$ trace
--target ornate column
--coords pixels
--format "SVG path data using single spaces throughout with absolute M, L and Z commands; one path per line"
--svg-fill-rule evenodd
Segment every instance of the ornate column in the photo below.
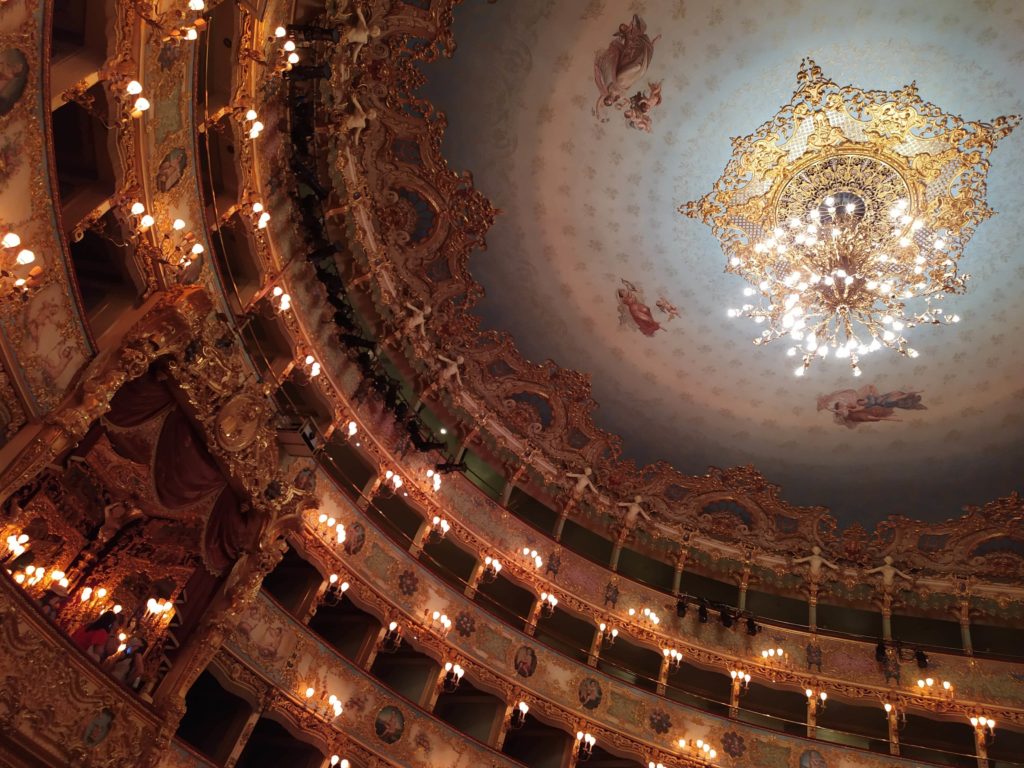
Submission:
M 538 596 L 534 601 L 531 607 L 530 612 L 527 618 L 524 630 L 526 634 L 533 636 L 535 632 L 538 619 L 544 606 L 544 603 Z
M 688 548 L 685 544 L 685 538 L 684 543 L 674 552 L 674 568 L 672 588 L 673 595 L 679 596 L 681 589 L 681 581 L 688 555 Z
M 956 577 L 955 582 L 955 591 L 959 598 L 959 604 L 958 617 L 960 626 L 962 646 L 963 650 L 966 655 L 973 655 L 973 646 L 970 629 L 970 579 L 967 577 Z
M 887 717 L 890 755 L 899 756 L 900 752 L 899 739 L 899 713 L 893 705 L 887 705 L 890 707 L 887 712 Z
M 371 478 L 364 487 L 361 495 L 356 504 L 359 509 L 364 511 L 368 508 L 371 501 L 378 491 L 383 481 L 383 476 L 379 473 Z
M 475 565 L 473 570 L 468 578 L 467 585 L 464 591 L 465 596 L 470 600 L 474 599 L 485 569 L 485 565 L 482 561 L 478 560 Z
M 258 706 L 254 707 L 253 712 L 249 715 L 224 764 L 224 768 L 234 768 L 254 729 L 259 720 L 263 715 L 266 709 L 266 699 L 261 699 Z
M 747 593 L 752 570 L 753 556 L 752 550 L 748 549 L 746 555 L 744 562 L 744 566 L 740 576 L 738 601 L 737 606 L 739 611 L 745 611 L 746 607 Z
M 664 695 L 667 687 L 667 680 L 670 668 L 670 661 L 669 657 L 663 654 L 659 670 L 656 688 L 656 693 L 660 695 Z
M 816 738 L 816 726 L 817 704 L 818 700 L 816 695 L 807 696 L 807 721 L 806 736 L 811 739 Z
M 4 501 L 65 452 L 75 447 L 96 420 L 109 410 L 110 401 L 123 384 L 142 375 L 156 359 L 182 351 L 199 332 L 205 318 L 213 310 L 211 299 L 204 289 L 196 287 L 175 287 L 152 297 L 150 310 L 126 332 L 117 346 L 95 358 L 86 369 L 80 383 L 71 390 L 63 403 L 48 416 L 33 439 L 0 474 L 0 502 Z

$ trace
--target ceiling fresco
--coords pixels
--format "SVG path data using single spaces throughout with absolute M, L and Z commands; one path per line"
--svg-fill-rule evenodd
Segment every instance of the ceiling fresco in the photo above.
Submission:
M 708 228 L 676 210 L 710 189 L 731 156 L 730 137 L 749 134 L 791 99 L 802 58 L 809 56 L 837 83 L 892 91 L 916 80 L 921 98 L 972 121 L 1024 113 L 1024 3 L 987 0 L 972 2 L 702 2 L 695 0 L 468 0 L 455 13 L 456 56 L 430 65 L 424 95 L 448 115 L 445 154 L 454 168 L 471 170 L 477 187 L 503 212 L 469 266 L 487 295 L 475 308 L 487 326 L 510 331 L 524 355 L 537 362 L 548 359 L 591 376 L 599 426 L 623 435 L 624 456 L 645 463 L 665 459 L 685 472 L 752 463 L 795 504 L 826 504 L 844 525 L 859 521 L 870 527 L 891 513 L 935 521 L 958 516 L 960 509 L 1019 489 L 1024 450 L 1024 288 L 1023 192 L 1016 179 L 1024 168 L 1024 133 L 1005 137 L 991 156 L 987 202 L 998 214 L 979 226 L 960 265 L 973 276 L 967 293 L 945 303 L 964 319 L 958 326 L 914 329 L 907 336 L 921 356 L 872 355 L 861 379 L 841 360 L 825 360 L 799 379 L 780 345 L 753 346 L 754 324 L 726 316 L 727 309 L 743 303 L 744 280 L 724 272 L 725 256 Z

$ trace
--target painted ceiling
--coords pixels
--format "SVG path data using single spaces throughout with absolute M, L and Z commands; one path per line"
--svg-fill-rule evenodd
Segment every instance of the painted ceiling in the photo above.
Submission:
M 444 154 L 455 168 L 472 170 L 477 187 L 503 212 L 469 267 L 487 293 L 475 310 L 488 326 L 510 331 L 526 358 L 549 360 L 591 376 L 599 426 L 623 435 L 625 456 L 643 463 L 666 459 L 685 472 L 701 473 L 709 466 L 755 465 L 794 503 L 828 505 L 844 525 L 859 521 L 870 527 L 891 513 L 935 521 L 958 516 L 961 508 L 1021 489 L 1024 454 L 1024 203 L 1024 129 L 1004 139 L 991 156 L 988 203 L 998 214 L 980 226 L 960 263 L 973 277 L 968 293 L 945 303 L 964 320 L 952 328 L 916 328 L 907 336 L 921 354 L 913 360 L 882 351 L 868 357 L 858 380 L 843 361 L 828 359 L 798 380 L 782 342 L 754 347 L 757 325 L 725 314 L 742 303 L 743 279 L 725 273 L 722 250 L 706 225 L 678 214 L 678 206 L 709 191 L 731 155 L 730 137 L 751 134 L 792 97 L 801 59 L 810 55 L 837 84 L 892 91 L 915 80 L 922 99 L 971 121 L 1024 112 L 1024 2 L 988 0 L 786 2 L 689 0 L 468 0 L 455 14 L 456 56 L 429 66 L 425 93 L 449 118 Z M 651 97 L 651 84 L 660 83 L 661 103 L 648 110 L 649 132 L 621 106 L 595 108 L 599 96 L 594 59 L 637 14 L 654 51 L 627 93 Z M 919 393 L 924 409 L 895 409 L 890 420 L 847 427 L 817 405 L 820 395 L 870 386 L 884 393 Z

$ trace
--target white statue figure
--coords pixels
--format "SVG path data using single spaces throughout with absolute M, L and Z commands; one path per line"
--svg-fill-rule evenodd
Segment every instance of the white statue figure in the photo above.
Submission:
M 360 143 L 362 131 L 366 129 L 369 120 L 376 119 L 377 113 L 375 108 L 364 110 L 354 94 L 349 98 L 352 106 L 352 111 L 342 116 L 341 121 L 341 125 L 343 133 L 355 132 L 353 139 L 354 146 Z
M 888 555 L 883 558 L 884 565 L 865 571 L 866 575 L 878 573 L 882 573 L 882 580 L 884 591 L 889 592 L 895 584 L 895 580 L 897 576 L 912 582 L 912 577 L 893 566 L 894 559 Z
M 815 585 L 820 581 L 823 566 L 835 571 L 839 570 L 838 566 L 821 556 L 821 548 L 815 545 L 811 549 L 812 555 L 797 559 L 793 561 L 794 565 L 809 563 L 809 575 L 811 583 Z
M 567 472 L 565 476 L 577 479 L 571 491 L 571 496 L 575 499 L 581 498 L 588 489 L 599 495 L 598 492 L 591 479 L 592 471 L 590 467 L 585 467 L 582 473 Z
M 453 380 L 460 388 L 462 384 L 459 366 L 464 363 L 464 358 L 460 355 L 453 360 L 439 354 L 438 359 L 446 364 L 441 370 L 438 382 L 440 385 L 448 384 Z
M 642 496 L 637 495 L 632 502 L 621 502 L 616 505 L 626 509 L 622 516 L 620 537 L 623 537 L 629 533 L 635 525 L 639 516 L 645 520 L 650 521 L 651 519 L 649 514 L 645 512 L 641 505 L 643 500 Z
M 378 24 L 368 25 L 359 5 L 354 6 L 355 23 L 351 23 L 341 35 L 340 44 L 347 46 L 353 46 L 351 63 L 355 64 L 362 49 L 370 40 L 380 38 L 381 30 Z M 351 18 L 354 13 L 348 13 L 346 17 Z
M 409 309 L 410 313 L 403 324 L 403 330 L 407 335 L 412 336 L 417 334 L 422 337 L 426 336 L 425 325 L 426 320 L 431 314 L 432 310 L 430 306 L 426 305 L 422 310 L 408 302 L 403 305 Z

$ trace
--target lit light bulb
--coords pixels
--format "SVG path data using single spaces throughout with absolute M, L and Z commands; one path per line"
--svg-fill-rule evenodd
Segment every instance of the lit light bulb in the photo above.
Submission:
M 17 255 L 16 260 L 17 264 L 24 266 L 30 264 L 35 261 L 35 255 L 31 250 L 23 249 Z
M 148 110 L 151 105 L 148 99 L 144 97 L 140 96 L 135 101 L 133 107 L 134 111 L 140 114 Z
M 136 80 L 131 80 L 126 86 L 126 91 L 129 95 L 138 96 L 143 90 L 142 86 L 140 82 Z

